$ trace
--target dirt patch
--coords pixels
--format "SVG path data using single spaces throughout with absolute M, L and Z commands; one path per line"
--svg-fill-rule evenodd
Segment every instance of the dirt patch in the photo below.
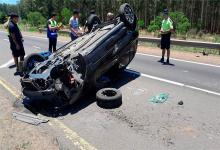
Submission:
M 0 104 L 1 102 L 0 109 L 0 149 L 20 150 L 29 149 L 34 149 L 43 150 L 47 149 L 50 150 L 54 150 L 59 149 L 56 138 L 50 137 L 46 131 L 44 130 L 39 126 L 35 126 L 20 122 L 12 118 L 11 112 L 16 111 L 12 106 L 12 105 L 9 100 L 0 95 Z
M 220 65 L 220 57 L 218 56 L 208 55 L 210 56 L 204 56 L 200 53 L 193 53 L 182 51 L 177 51 L 171 50 L 171 58 L 181 59 L 191 61 L 199 62 L 203 63 L 207 63 L 216 65 Z M 140 53 L 144 53 L 154 55 L 161 56 L 161 49 L 153 47 L 139 46 L 138 48 L 138 52 Z M 158 59 L 159 61 L 159 58 Z

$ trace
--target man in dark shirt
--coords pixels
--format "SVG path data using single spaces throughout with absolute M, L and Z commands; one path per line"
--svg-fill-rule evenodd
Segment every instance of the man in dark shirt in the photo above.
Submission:
M 10 48 L 12 51 L 13 59 L 14 57 L 14 62 L 16 66 L 17 70 L 15 71 L 21 71 L 22 65 L 22 63 L 24 59 L 25 53 L 23 43 L 23 38 L 21 33 L 17 25 L 19 18 L 19 16 L 17 14 L 13 13 L 10 16 L 10 20 L 8 26 L 9 38 L 10 44 Z M 18 57 L 20 57 L 20 62 L 18 62 Z

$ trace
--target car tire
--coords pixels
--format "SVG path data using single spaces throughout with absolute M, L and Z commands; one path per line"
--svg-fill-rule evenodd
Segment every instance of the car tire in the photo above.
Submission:
M 126 4 L 121 5 L 119 9 L 119 13 L 121 21 L 124 22 L 125 26 L 129 29 L 131 30 L 135 30 L 136 28 L 137 22 L 137 18 L 132 8 L 129 4 L 125 3 Z
M 31 54 L 27 56 L 24 60 L 23 67 L 24 72 L 28 73 L 29 72 L 34 68 L 34 64 L 37 62 L 41 62 L 45 61 L 45 58 L 39 54 L 35 53 L 33 54 Z
M 122 95 L 120 91 L 120 90 L 112 88 L 104 88 L 100 90 L 96 93 L 96 95 L 97 105 L 102 108 L 109 109 L 117 108 L 121 106 L 122 104 Z
M 94 25 L 96 25 L 101 24 L 101 20 L 100 19 L 97 15 L 93 14 L 91 15 L 90 15 L 87 21 L 88 31 L 89 33 L 91 31 Z

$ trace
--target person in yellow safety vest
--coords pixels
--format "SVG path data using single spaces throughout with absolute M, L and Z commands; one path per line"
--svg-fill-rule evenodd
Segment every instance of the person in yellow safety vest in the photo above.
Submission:
M 54 53 L 56 50 L 57 41 L 58 33 L 57 33 L 60 28 L 59 27 L 56 21 L 56 13 L 52 13 L 51 18 L 48 20 L 47 25 L 47 36 L 49 40 L 49 51 L 52 52 L 52 48 Z
M 170 53 L 170 44 L 171 32 L 173 32 L 173 21 L 169 18 L 168 13 L 169 15 L 168 9 L 164 9 L 163 14 L 164 18 L 162 22 L 161 31 L 160 29 L 161 37 L 161 44 L 162 54 L 162 58 L 158 61 L 164 63 L 165 50 L 166 51 L 167 49 L 167 59 L 166 63 L 169 64 L 170 62 L 169 63 Z

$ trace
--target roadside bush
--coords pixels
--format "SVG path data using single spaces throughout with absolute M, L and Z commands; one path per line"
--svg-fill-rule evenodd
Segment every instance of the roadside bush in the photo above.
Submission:
M 176 28 L 176 32 L 180 34 L 186 34 L 190 27 L 190 23 L 188 18 L 187 18 L 183 12 L 178 12 L 179 11 L 175 12 L 171 12 L 170 14 L 170 18 L 173 20 L 175 28 Z
M 170 15 L 170 17 L 173 22 L 174 28 L 177 33 L 182 34 L 186 34 L 189 29 L 190 25 L 189 19 L 183 14 L 185 13 L 180 12 L 176 11 L 178 12 L 170 12 L 169 17 Z M 148 27 L 148 31 L 153 32 L 158 31 L 156 30 L 160 30 L 162 21 L 163 19 L 163 17 L 162 12 L 159 16 L 155 17 L 155 19 L 151 21 L 149 26 Z
M 144 29 L 145 27 L 145 25 L 144 20 L 138 20 L 138 28 L 140 29 Z
M 1 24 L 5 23 L 6 19 L 7 21 L 6 17 L 7 17 L 5 13 L 0 11 L 0 22 Z
M 61 16 L 59 16 L 58 20 L 62 22 L 66 25 L 69 23 L 69 20 L 72 15 L 72 12 L 67 8 L 63 8 L 61 12 Z
M 156 16 L 156 18 L 150 22 L 150 24 L 147 29 L 149 32 L 154 32 L 160 30 L 161 26 L 162 18 L 163 20 L 162 14 L 158 15 L 160 16 Z
M 38 26 L 44 24 L 46 24 L 46 20 L 42 15 L 40 12 L 30 12 L 27 16 L 27 22 L 32 26 Z
M 19 24 L 27 24 L 28 22 L 26 19 L 22 19 Z

